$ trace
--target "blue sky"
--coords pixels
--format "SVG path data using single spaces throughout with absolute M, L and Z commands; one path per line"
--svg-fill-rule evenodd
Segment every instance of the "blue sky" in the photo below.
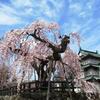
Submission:
M 83 49 L 92 50 L 98 50 L 100 53 L 100 12 L 100 0 L 0 0 L 0 37 L 2 37 L 5 33 L 7 31 L 12 30 L 10 29 L 20 28 L 24 27 L 29 24 L 33 21 L 37 19 L 44 19 L 48 21 L 55 21 L 59 23 L 60 24 L 62 33 L 66 33 L 67 34 L 74 31 L 79 33 L 82 39 L 81 46 Z M 76 47 L 74 46 L 73 46 L 74 48 Z

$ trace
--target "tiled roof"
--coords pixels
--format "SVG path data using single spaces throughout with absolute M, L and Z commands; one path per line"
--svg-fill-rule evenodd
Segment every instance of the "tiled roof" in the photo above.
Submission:
M 99 68 L 100 66 L 100 64 L 85 64 L 87 65 L 82 65 L 82 68 L 92 67 L 90 66 L 97 68 Z
M 92 80 L 90 79 L 100 80 L 100 77 L 99 77 L 92 75 L 88 77 L 85 77 L 86 80 Z
M 100 58 L 100 54 L 96 51 L 96 52 L 85 50 L 84 50 L 80 48 L 80 50 L 78 54 L 82 53 L 80 54 L 82 54 L 81 57 L 82 58 L 86 58 L 84 57 L 90 56 L 98 58 Z

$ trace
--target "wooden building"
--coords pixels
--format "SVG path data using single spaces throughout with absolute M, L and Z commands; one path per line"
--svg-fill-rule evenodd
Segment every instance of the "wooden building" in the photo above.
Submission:
M 100 55 L 97 51 L 95 52 L 85 50 L 81 49 L 80 48 L 79 55 L 81 59 L 80 61 L 81 63 L 81 68 L 83 73 L 82 78 L 83 78 L 87 81 L 93 82 L 96 86 L 99 91 L 100 91 Z

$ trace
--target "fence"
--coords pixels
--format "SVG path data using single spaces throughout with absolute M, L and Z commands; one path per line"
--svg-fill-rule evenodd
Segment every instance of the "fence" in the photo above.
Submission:
M 47 91 L 48 87 L 48 82 L 46 81 L 41 81 L 43 82 L 37 81 L 34 81 L 30 82 L 22 83 L 20 86 L 20 91 L 18 92 L 22 94 L 27 93 L 33 93 L 43 91 Z M 72 89 L 72 86 L 71 85 L 67 85 L 69 84 L 65 81 L 50 81 L 50 92 L 63 92 L 61 93 L 68 91 L 69 88 Z M 0 94 L 1 96 L 8 95 L 14 95 L 18 93 L 17 85 L 9 85 L 9 87 L 4 87 L 0 89 Z
M 32 100 L 46 100 L 48 87 L 48 82 L 46 81 L 41 81 L 43 82 L 37 81 L 33 81 L 31 82 L 26 82 L 21 84 L 20 86 L 20 90 L 19 92 L 16 90 L 18 90 L 17 88 L 17 84 L 11 84 L 7 87 L 0 88 L 0 96 L 4 96 L 7 95 L 9 96 L 16 95 L 18 92 L 21 96 L 27 98 L 32 98 Z M 72 91 L 79 88 L 77 87 L 78 88 L 74 87 L 72 86 L 74 85 L 70 85 L 72 84 L 65 81 L 50 81 L 50 90 L 49 97 L 50 95 L 50 100 L 71 100 L 69 99 L 70 97 L 74 99 L 70 99 L 73 100 L 87 100 L 87 95 L 84 93 L 81 94 L 79 91 L 79 93 L 75 93 Z M 89 96 L 91 94 L 91 97 L 92 95 L 94 99 L 94 97 L 97 98 L 93 100 L 100 100 L 99 98 L 100 98 L 98 94 L 95 97 L 94 95 L 90 93 L 89 92 Z M 70 94 L 71 92 L 71 96 Z

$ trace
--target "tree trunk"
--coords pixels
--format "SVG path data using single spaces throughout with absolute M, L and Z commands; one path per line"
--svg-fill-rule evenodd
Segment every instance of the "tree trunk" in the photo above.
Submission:
M 53 60 L 49 61 L 49 66 L 50 70 L 48 76 L 48 85 L 47 96 L 46 100 L 49 100 L 50 96 L 50 82 L 52 69 L 53 65 L 53 61 L 51 61 Z

